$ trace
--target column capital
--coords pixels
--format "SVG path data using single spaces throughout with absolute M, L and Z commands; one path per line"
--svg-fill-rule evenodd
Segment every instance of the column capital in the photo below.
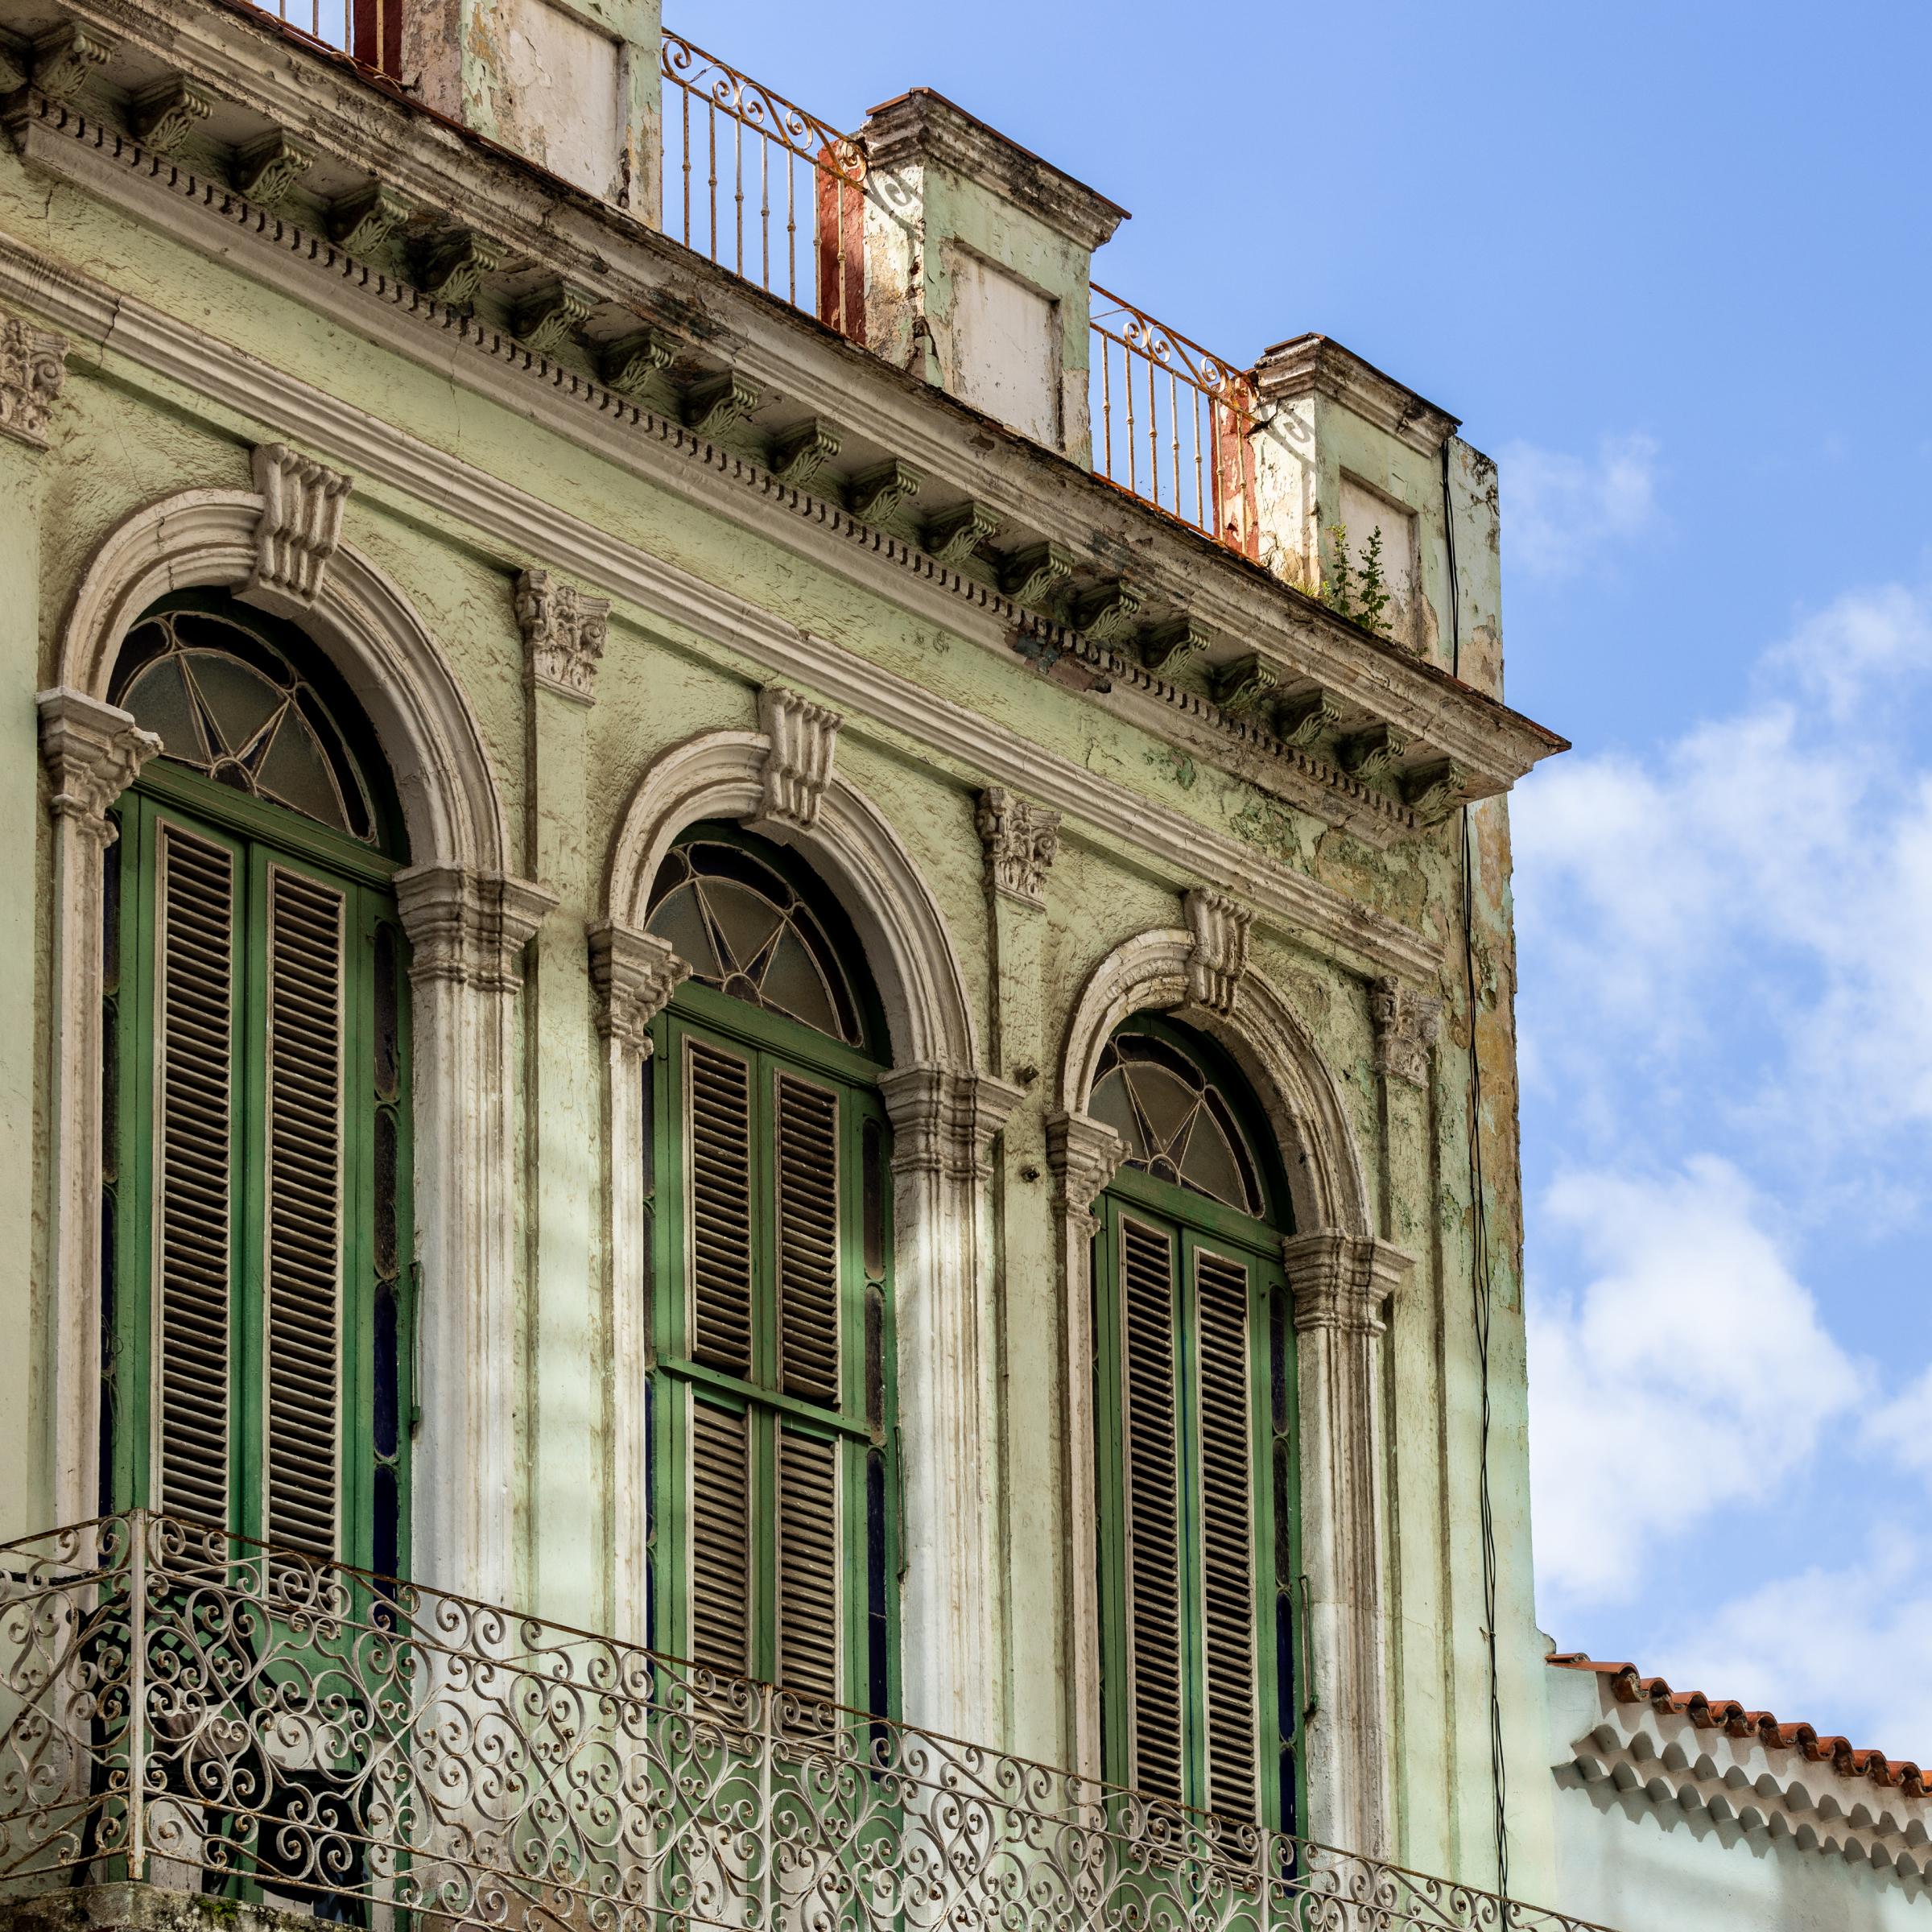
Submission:
M 607 922 L 589 929 L 590 972 L 597 998 L 597 1027 L 602 1038 L 647 1055 L 650 1050 L 649 1026 L 691 970 L 666 940 Z
M 1297 1331 L 1319 1329 L 1373 1336 L 1384 1331 L 1386 1306 L 1403 1284 L 1414 1265 L 1414 1257 L 1378 1237 L 1329 1230 L 1286 1237 L 1282 1244 L 1283 1263 L 1290 1286 Z
M 1051 1116 L 1046 1121 L 1047 1157 L 1057 1195 L 1067 1216 L 1093 1225 L 1093 1203 L 1109 1184 L 1125 1157 L 1125 1145 L 1114 1129 L 1090 1116 L 1067 1109 Z
M 515 610 L 524 638 L 529 674 L 533 684 L 587 706 L 593 701 L 596 671 L 607 642 L 609 600 L 586 592 L 541 568 L 520 572 L 514 589 Z
M 1370 1011 L 1375 1030 L 1375 1067 L 1380 1075 L 1418 1088 L 1427 1084 L 1429 1056 L 1439 1033 L 1443 1005 L 1439 997 L 1416 991 L 1393 977 L 1384 976 L 1371 981 L 1369 993 Z
M 419 865 L 398 872 L 394 881 L 398 913 L 411 944 L 411 976 L 415 981 L 442 980 L 496 991 L 514 991 L 522 985 L 521 956 L 557 901 L 555 894 L 539 885 L 503 874 L 444 865 Z
M 148 759 L 161 752 L 161 738 L 138 727 L 130 713 L 68 687 L 57 687 L 37 694 L 40 750 L 54 787 L 50 808 L 55 816 L 72 820 L 80 830 L 105 844 L 112 838 L 106 810 L 136 778 Z
M 989 1178 L 990 1144 L 1023 1096 L 1023 1089 L 995 1075 L 928 1063 L 893 1070 L 879 1076 L 876 1083 L 894 1132 L 893 1164 L 896 1171 L 927 1170 L 955 1177 Z
M 0 317 L 0 431 L 37 450 L 47 448 L 52 411 L 64 382 L 68 338 L 13 316 Z
M 1061 815 L 1057 811 L 1034 803 L 1002 787 L 990 787 L 980 794 L 975 820 L 985 850 L 987 882 L 989 890 L 1034 907 L 1044 906 L 1046 875 L 1057 855 Z

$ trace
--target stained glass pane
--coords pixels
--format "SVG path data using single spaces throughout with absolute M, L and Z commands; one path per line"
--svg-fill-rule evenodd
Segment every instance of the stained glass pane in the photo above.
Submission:
M 122 696 L 122 704 L 134 716 L 140 728 L 160 736 L 166 755 L 205 770 L 210 761 L 210 754 L 184 683 L 179 658 L 164 658 L 141 673 Z
M 736 883 L 712 878 L 700 890 L 731 957 L 731 964 L 741 971 L 750 972 L 783 921 L 783 912 L 749 889 Z
M 211 718 L 222 748 L 233 755 L 242 753 L 286 701 L 286 696 L 253 669 L 229 655 L 198 650 L 183 653 L 180 660 Z
M 1091 1104 L 1092 1114 L 1120 1135 L 1129 1165 L 1144 1165 L 1150 1155 L 1137 1113 L 1129 1096 L 1124 1073 L 1117 1067 L 1096 1084 Z
M 1186 1146 L 1177 1154 L 1182 1183 L 1243 1211 L 1250 1212 L 1253 1208 L 1239 1163 L 1224 1133 L 1204 1107 L 1198 1111 L 1187 1137 Z
M 1199 1092 L 1166 1067 L 1142 1063 L 1128 1069 L 1128 1078 L 1156 1145 L 1163 1150 L 1171 1149 L 1199 1103 Z
M 1121 1134 L 1125 1165 L 1249 1214 L 1261 1214 L 1265 1207 L 1253 1155 L 1229 1100 L 1206 1067 L 1180 1043 L 1178 1028 L 1159 1032 L 1121 1032 L 1104 1050 L 1089 1104 L 1090 1113 Z
M 349 828 L 327 761 L 304 722 L 291 709 L 286 713 L 261 754 L 255 770 L 258 786 L 266 795 L 333 828 L 346 832 Z
M 744 844 L 694 836 L 667 856 L 653 884 L 648 931 L 671 944 L 698 982 L 720 989 L 730 997 L 794 1020 L 849 1045 L 863 1042 L 857 1004 L 836 952 L 813 908 L 777 869 Z
M 667 941 L 699 980 L 716 984 L 724 973 L 697 902 L 695 888 L 687 883 L 667 898 L 650 916 L 648 931 Z

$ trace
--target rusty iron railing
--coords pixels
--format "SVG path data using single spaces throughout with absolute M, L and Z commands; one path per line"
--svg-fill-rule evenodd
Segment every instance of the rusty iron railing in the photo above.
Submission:
M 121 1880 L 291 1909 L 383 1932 L 1602 1932 L 1574 1918 L 1226 1818 L 468 1599 L 275 1550 L 207 1525 L 137 1511 L 0 1547 L 0 1896 Z
M 1092 288 L 1090 395 L 1095 473 L 1132 495 L 1189 524 L 1244 555 L 1257 555 L 1256 478 L 1252 438 L 1257 398 L 1250 375 L 1095 283 Z
M 362 64 L 392 76 L 400 74 L 402 12 L 410 0 L 248 0 L 250 3 L 321 44 L 349 55 Z
M 864 340 L 864 154 L 859 145 L 799 106 L 676 34 L 663 34 L 664 231 L 720 266 L 805 310 L 856 342 Z

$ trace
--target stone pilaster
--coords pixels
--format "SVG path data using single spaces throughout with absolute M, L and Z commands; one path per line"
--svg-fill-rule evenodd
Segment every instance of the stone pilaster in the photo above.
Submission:
M 1286 1239 L 1282 1252 L 1297 1332 L 1302 1469 L 1302 1550 L 1309 1583 L 1307 1635 L 1315 1670 L 1317 1711 L 1306 1742 L 1305 1762 L 1313 1830 L 1330 1841 L 1370 1856 L 1389 1852 L 1390 1727 L 1385 1666 L 1388 1637 L 1383 1551 L 1384 1397 L 1382 1357 L 1389 1304 L 1413 1266 L 1410 1257 L 1390 1243 L 1370 1236 L 1324 1230 Z

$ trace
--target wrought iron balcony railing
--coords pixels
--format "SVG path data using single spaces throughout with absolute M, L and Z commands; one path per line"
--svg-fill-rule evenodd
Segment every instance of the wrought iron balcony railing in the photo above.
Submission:
M 510 1611 L 262 1547 L 210 1527 L 135 1511 L 0 1548 L 0 1896 L 119 1879 L 293 1908 L 380 1932 L 570 1928 L 572 1932 L 1392 1932 L 1406 1927 L 1586 1932 L 1583 1922 L 1300 1839 L 1191 1812 L 1015 1757 L 797 1696 Z

